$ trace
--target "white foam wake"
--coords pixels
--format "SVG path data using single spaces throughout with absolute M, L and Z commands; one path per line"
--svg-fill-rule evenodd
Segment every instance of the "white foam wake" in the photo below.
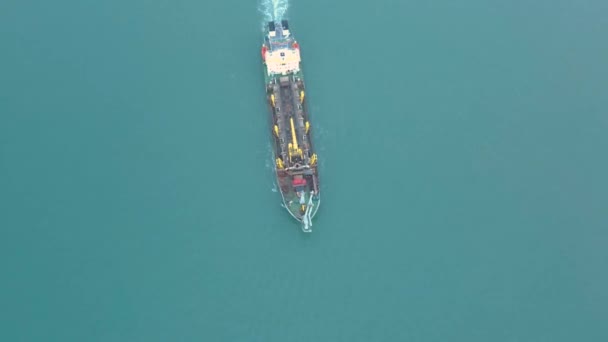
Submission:
M 263 27 L 270 21 L 279 21 L 286 18 L 287 10 L 289 6 L 288 0 L 261 0 L 260 11 L 264 17 Z

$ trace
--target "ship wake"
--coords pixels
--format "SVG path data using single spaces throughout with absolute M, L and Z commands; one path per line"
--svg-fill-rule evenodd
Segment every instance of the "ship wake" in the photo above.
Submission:
M 264 28 L 267 23 L 271 21 L 281 21 L 282 19 L 286 19 L 287 10 L 289 5 L 288 0 L 261 0 L 260 11 L 264 17 L 264 21 L 262 27 Z

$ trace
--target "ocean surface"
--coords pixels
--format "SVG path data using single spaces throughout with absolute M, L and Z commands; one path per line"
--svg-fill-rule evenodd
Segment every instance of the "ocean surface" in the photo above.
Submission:
M 308 236 L 280 205 L 273 174 L 260 51 L 264 18 L 275 14 L 257 1 L 75 1 L 1 1 L 0 12 L 0 341 L 260 341 L 343 341 L 608 342 L 608 2 L 604 0 L 560 1 L 328 1 L 315 0 L 266 3 L 280 9 L 301 45 L 313 133 L 320 160 L 322 204 Z

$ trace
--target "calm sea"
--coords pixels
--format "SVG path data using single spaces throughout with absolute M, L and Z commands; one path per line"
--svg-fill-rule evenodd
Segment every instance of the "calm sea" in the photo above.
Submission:
M 286 16 L 301 45 L 315 140 L 321 164 L 322 205 L 308 236 L 282 207 L 274 185 L 260 51 L 264 16 L 258 1 L 68 1 L 3 1 L 0 7 L 0 341 L 260 341 L 360 341 L 599 342 L 608 340 L 608 43 L 608 3 L 604 0 L 570 1 L 351 1 L 291 0 Z

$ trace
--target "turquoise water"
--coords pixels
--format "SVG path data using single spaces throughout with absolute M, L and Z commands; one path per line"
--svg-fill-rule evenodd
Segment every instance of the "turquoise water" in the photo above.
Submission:
M 6 1 L 0 2 L 0 304 L 0 341 L 607 341 L 608 181 L 608 115 L 608 26 L 606 1 L 485 2 L 479 0 L 418 2 L 391 1 L 357 2 L 291 1 L 288 16 L 301 45 L 316 144 L 319 149 L 323 201 L 311 235 L 306 235 L 282 208 L 273 183 L 260 54 L 262 14 L 259 3 L 183 1 Z

